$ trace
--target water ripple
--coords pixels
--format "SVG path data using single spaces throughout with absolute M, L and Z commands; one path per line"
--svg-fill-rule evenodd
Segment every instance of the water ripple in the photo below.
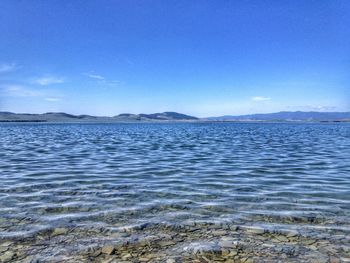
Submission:
M 112 233 L 149 223 L 155 226 L 168 225 L 172 226 L 198 224 L 234 224 L 243 227 L 254 225 L 263 226 L 266 231 L 300 229 L 302 235 L 318 235 L 330 239 L 331 234 L 350 234 L 350 125 L 344 124 L 197 124 L 35 124 L 0 124 L 0 172 L 1 176 L 0 193 L 0 239 L 7 240 L 19 238 L 29 238 L 59 226 L 67 227 L 73 231 L 78 228 L 102 227 Z M 110 235 L 105 235 L 100 239 L 109 239 Z M 82 235 L 81 242 L 87 237 Z

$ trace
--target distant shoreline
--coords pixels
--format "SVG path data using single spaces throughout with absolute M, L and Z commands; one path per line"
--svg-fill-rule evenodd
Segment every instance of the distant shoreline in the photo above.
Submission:
M 279 123 L 350 123 L 350 112 L 305 112 L 297 111 L 295 112 L 281 112 L 262 114 L 238 115 L 228 115 L 216 117 L 210 117 L 202 118 L 175 112 L 167 112 L 147 114 L 142 113 L 136 114 L 125 113 L 114 116 L 75 115 L 62 112 L 51 112 L 40 114 L 19 113 L 7 112 L 0 112 L 0 123 L 26 123 L 30 122 L 51 123 L 139 123 L 143 122 L 148 123 L 158 123 L 181 122 L 191 123 L 198 122 L 233 123 L 264 123 L 268 122 Z
M 10 123 L 17 124 L 25 123 L 29 124 L 31 123 L 52 124 L 161 124 L 184 123 L 225 123 L 258 124 L 279 124 L 277 123 L 284 124 L 325 124 L 346 123 L 350 123 L 350 121 L 302 121 L 304 120 L 298 121 L 289 121 L 285 120 L 281 121 L 261 121 L 257 120 L 247 121 L 241 120 L 243 121 L 234 121 L 236 120 L 228 121 L 202 120 L 193 121 L 177 120 L 152 121 L 97 121 L 99 120 L 93 121 L 59 121 L 37 120 L 0 120 L 0 124 Z

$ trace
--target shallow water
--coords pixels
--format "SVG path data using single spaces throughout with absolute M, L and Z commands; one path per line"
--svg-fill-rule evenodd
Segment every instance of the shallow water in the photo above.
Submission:
M 0 253 L 7 254 L 10 261 L 36 260 L 47 261 L 94 261 L 122 259 L 126 262 L 152 261 L 157 262 L 169 260 L 195 262 L 217 261 L 270 262 L 281 260 L 295 262 L 305 261 L 316 262 L 346 262 L 350 257 L 350 124 L 264 124 L 202 123 L 142 124 L 0 124 L 0 131 Z M 112 252 L 104 250 L 107 246 L 113 246 Z

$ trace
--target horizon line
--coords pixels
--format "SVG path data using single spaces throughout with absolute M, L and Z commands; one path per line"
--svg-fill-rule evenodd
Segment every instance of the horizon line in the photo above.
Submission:
M 111 118 L 125 114 L 136 115 L 146 114 L 145 115 L 159 114 L 168 113 L 174 113 L 181 114 L 200 119 L 210 118 L 221 117 L 231 117 L 229 116 L 236 117 L 254 115 L 264 115 L 280 113 L 287 113 L 285 112 L 294 113 L 302 112 L 305 113 L 350 113 L 350 111 L 303 111 L 299 110 L 295 111 L 289 111 L 283 110 L 281 111 L 272 112 L 264 113 L 258 113 L 260 112 L 245 114 L 229 114 L 213 116 L 201 117 L 197 117 L 197 116 L 185 113 L 173 111 L 163 111 L 148 113 L 134 113 L 124 112 L 113 115 L 102 115 L 80 114 L 74 114 L 62 111 L 51 111 L 39 113 L 18 112 L 10 111 L 0 111 L 0 114 L 3 113 L 19 114 L 32 115 L 56 114 L 64 114 L 76 116 L 81 116 L 102 117 L 107 117 Z

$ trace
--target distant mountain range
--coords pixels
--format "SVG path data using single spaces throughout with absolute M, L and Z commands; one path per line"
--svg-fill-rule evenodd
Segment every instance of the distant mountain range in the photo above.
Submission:
M 350 112 L 309 112 L 295 111 L 297 112 L 282 111 L 282 112 L 263 114 L 257 114 L 245 115 L 233 116 L 229 115 L 217 117 L 213 117 L 207 118 L 207 120 L 216 121 L 350 121 Z
M 41 114 L 13 113 L 11 112 L 0 112 L 0 122 L 137 122 L 141 121 L 148 122 L 177 121 L 216 121 L 223 122 L 221 121 L 250 122 L 254 121 L 269 122 L 295 122 L 299 121 L 304 122 L 350 122 L 350 112 L 301 112 L 303 111 L 291 112 L 284 111 L 282 112 L 263 114 L 257 114 L 233 116 L 229 115 L 217 117 L 199 118 L 192 116 L 175 112 L 168 112 L 149 114 L 136 114 L 124 113 L 111 117 L 84 115 L 74 115 L 61 112 L 52 112 Z
M 14 113 L 10 112 L 0 112 L 0 121 L 5 122 L 119 122 L 142 121 L 191 121 L 198 120 L 198 118 L 191 116 L 174 112 L 168 112 L 149 114 L 132 114 L 126 113 L 122 114 L 112 117 L 96 116 L 86 115 L 74 115 L 61 112 L 52 112 L 41 114 Z
M 170 120 L 198 120 L 198 118 L 193 116 L 183 114 L 175 112 L 162 112 L 164 113 L 144 114 L 130 114 L 128 113 L 120 114 L 112 118 L 123 119 L 125 119 L 130 120 L 128 119 L 137 120 L 155 120 L 160 121 L 165 120 L 169 121 Z

